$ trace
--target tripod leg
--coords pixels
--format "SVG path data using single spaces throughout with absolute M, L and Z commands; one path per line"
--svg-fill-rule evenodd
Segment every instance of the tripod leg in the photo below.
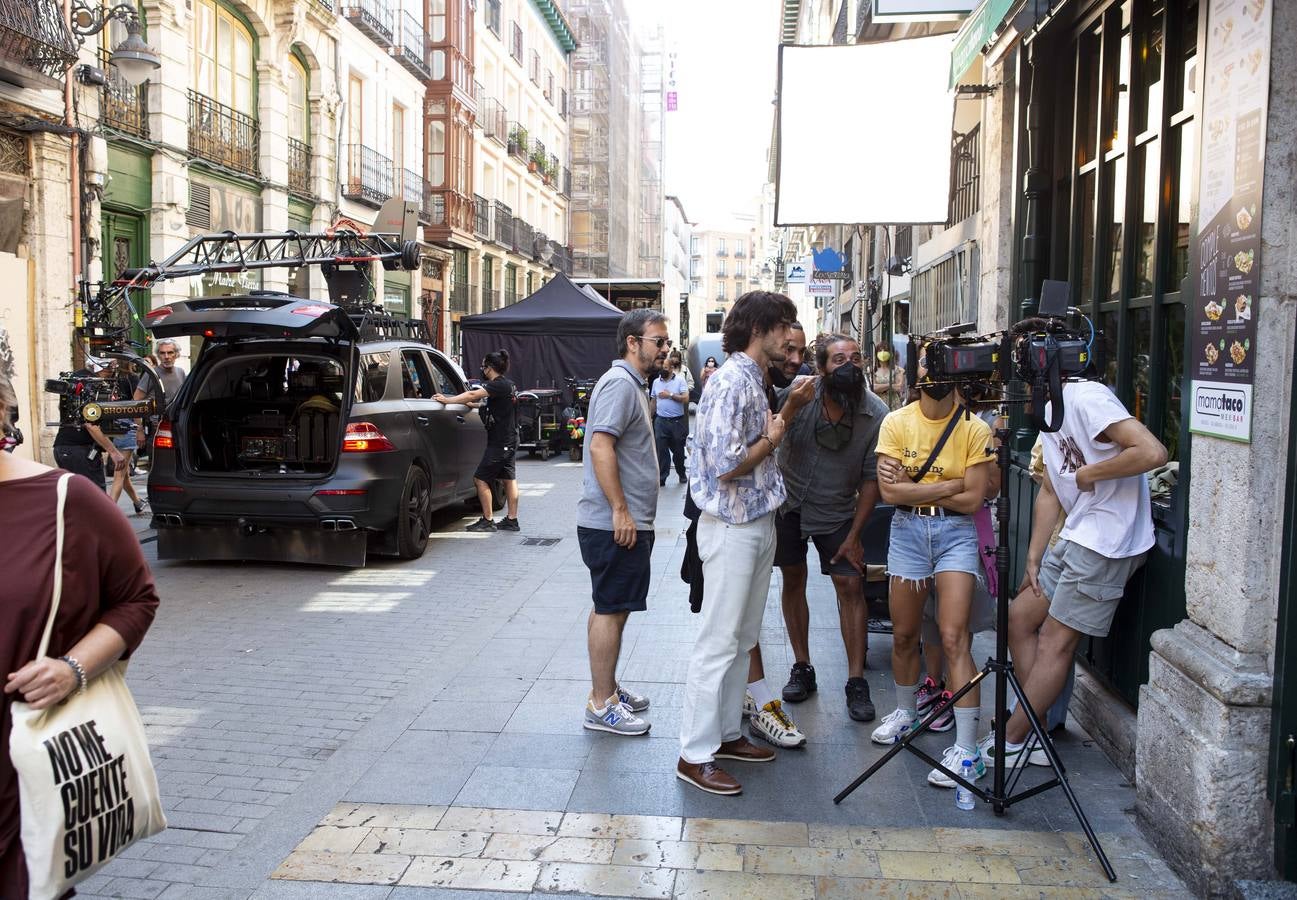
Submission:
M 1063 789 L 1068 801 L 1100 863 L 1109 881 L 1114 883 L 1118 878 L 1113 868 L 1077 799 L 1068 780 L 1064 769 L 1046 729 L 1027 699 L 1025 691 L 1014 673 L 1010 670 L 1004 674 L 1019 700 L 1019 707 L 1027 717 L 1033 734 L 1044 749 L 1058 783 Z M 1030 746 L 1029 740 L 1024 754 Z

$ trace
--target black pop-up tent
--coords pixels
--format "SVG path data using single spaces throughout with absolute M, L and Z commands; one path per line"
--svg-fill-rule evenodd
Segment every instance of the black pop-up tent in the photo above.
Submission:
M 487 313 L 465 317 L 460 320 L 464 369 L 470 376 L 475 376 L 484 354 L 499 349 L 505 349 L 510 355 L 509 378 L 521 389 L 541 387 L 562 389 L 567 375 L 582 379 L 597 378 L 605 372 L 616 355 L 615 338 L 622 311 L 606 301 L 583 290 L 560 272 L 536 292 L 515 304 Z

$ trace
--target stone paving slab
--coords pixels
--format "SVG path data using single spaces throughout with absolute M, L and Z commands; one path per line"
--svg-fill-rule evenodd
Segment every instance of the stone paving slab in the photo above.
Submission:
M 408 825 L 418 817 L 416 807 L 342 803 L 279 864 L 271 879 L 357 885 L 402 885 L 503 892 L 515 896 L 535 892 L 617 897 L 737 897 L 749 892 L 764 898 L 1041 896 L 1060 897 L 1183 897 L 1184 887 L 1138 835 L 1100 835 L 1120 879 L 1110 885 L 1081 832 L 1051 833 L 934 828 L 857 828 L 800 823 L 469 808 L 428 809 L 418 827 Z M 375 826 L 373 822 L 407 822 L 400 828 Z

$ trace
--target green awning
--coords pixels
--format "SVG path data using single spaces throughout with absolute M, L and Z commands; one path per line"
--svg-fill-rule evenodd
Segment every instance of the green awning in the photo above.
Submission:
M 539 13 L 545 20 L 561 49 L 566 53 L 570 53 L 576 49 L 577 45 L 576 37 L 563 13 L 553 0 L 532 0 L 533 4 Z
M 964 22 L 957 34 L 951 54 L 950 89 L 954 88 L 999 28 L 1017 0 L 984 0 Z

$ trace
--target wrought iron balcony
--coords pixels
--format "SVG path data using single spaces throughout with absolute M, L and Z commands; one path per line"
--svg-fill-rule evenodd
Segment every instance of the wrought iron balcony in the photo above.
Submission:
M 111 54 L 107 49 L 100 49 L 100 64 L 106 75 L 106 80 L 100 91 L 101 121 L 105 127 L 146 139 L 149 135 L 147 92 L 144 85 L 136 86 L 129 84 L 109 61 Z
M 312 197 L 310 185 L 311 149 L 309 145 L 304 142 L 289 137 L 288 142 L 288 186 L 290 194 L 305 198 Z
M 328 18 L 336 14 L 336 9 L 335 0 L 311 0 L 312 4 L 321 12 L 323 12 Z
M 947 226 L 953 225 L 966 219 L 980 208 L 980 172 L 979 147 L 980 125 L 975 125 L 969 132 L 955 137 L 952 153 L 950 194 Z
M 398 59 L 408 70 L 421 79 L 431 79 L 431 70 L 428 60 L 425 32 L 420 21 L 408 12 L 403 12 L 401 18 L 401 43 Z
M 495 243 L 505 247 L 511 247 L 513 242 L 513 218 L 511 208 L 507 205 L 495 200 L 494 207 L 494 221 L 495 229 L 492 236 Z
M 257 120 L 190 89 L 188 93 L 189 103 L 188 141 L 191 154 L 244 174 L 259 175 L 259 153 L 260 131 Z
M 469 313 L 470 285 L 466 282 L 457 282 L 451 286 L 448 296 L 448 307 L 450 312 Z
M 505 146 L 508 142 L 508 122 L 506 109 L 498 100 L 487 98 L 479 107 L 477 121 L 482 125 L 484 137 L 492 139 Z
M 391 9 L 383 0 L 342 0 L 341 11 L 357 28 L 383 47 L 393 47 L 395 31 L 394 22 L 395 18 Z
M 530 254 L 533 259 L 537 261 L 543 261 L 550 250 L 550 242 L 548 236 L 536 229 L 533 233 L 533 238 L 530 250 Z
M 491 210 L 490 201 L 479 195 L 474 195 L 475 224 L 474 229 L 476 234 L 484 240 L 489 240 L 491 236 L 490 225 L 490 214 Z
M 515 121 L 509 123 L 508 140 L 507 145 L 509 154 L 522 159 L 526 158 L 530 152 L 529 137 L 526 128 L 519 123 Z
M 51 81 L 62 82 L 69 68 L 77 59 L 77 44 L 66 22 L 61 5 L 55 0 L 0 0 L 0 71 L 8 71 L 17 76 L 20 82 L 26 83 L 31 75 L 31 85 L 50 86 Z
M 533 250 L 534 230 L 531 225 L 520 218 L 514 217 L 513 223 L 514 239 L 511 246 L 514 251 L 524 255 L 530 256 Z
M 419 213 L 418 218 L 421 223 L 428 224 L 428 216 L 427 211 L 423 209 L 422 201 L 425 193 L 424 188 L 424 179 L 420 173 L 409 169 L 404 169 L 400 174 L 402 182 L 402 199 L 415 205 Z
M 394 195 L 394 180 L 393 165 L 390 159 L 362 144 L 346 145 L 347 161 L 342 192 L 346 198 L 378 206 Z

